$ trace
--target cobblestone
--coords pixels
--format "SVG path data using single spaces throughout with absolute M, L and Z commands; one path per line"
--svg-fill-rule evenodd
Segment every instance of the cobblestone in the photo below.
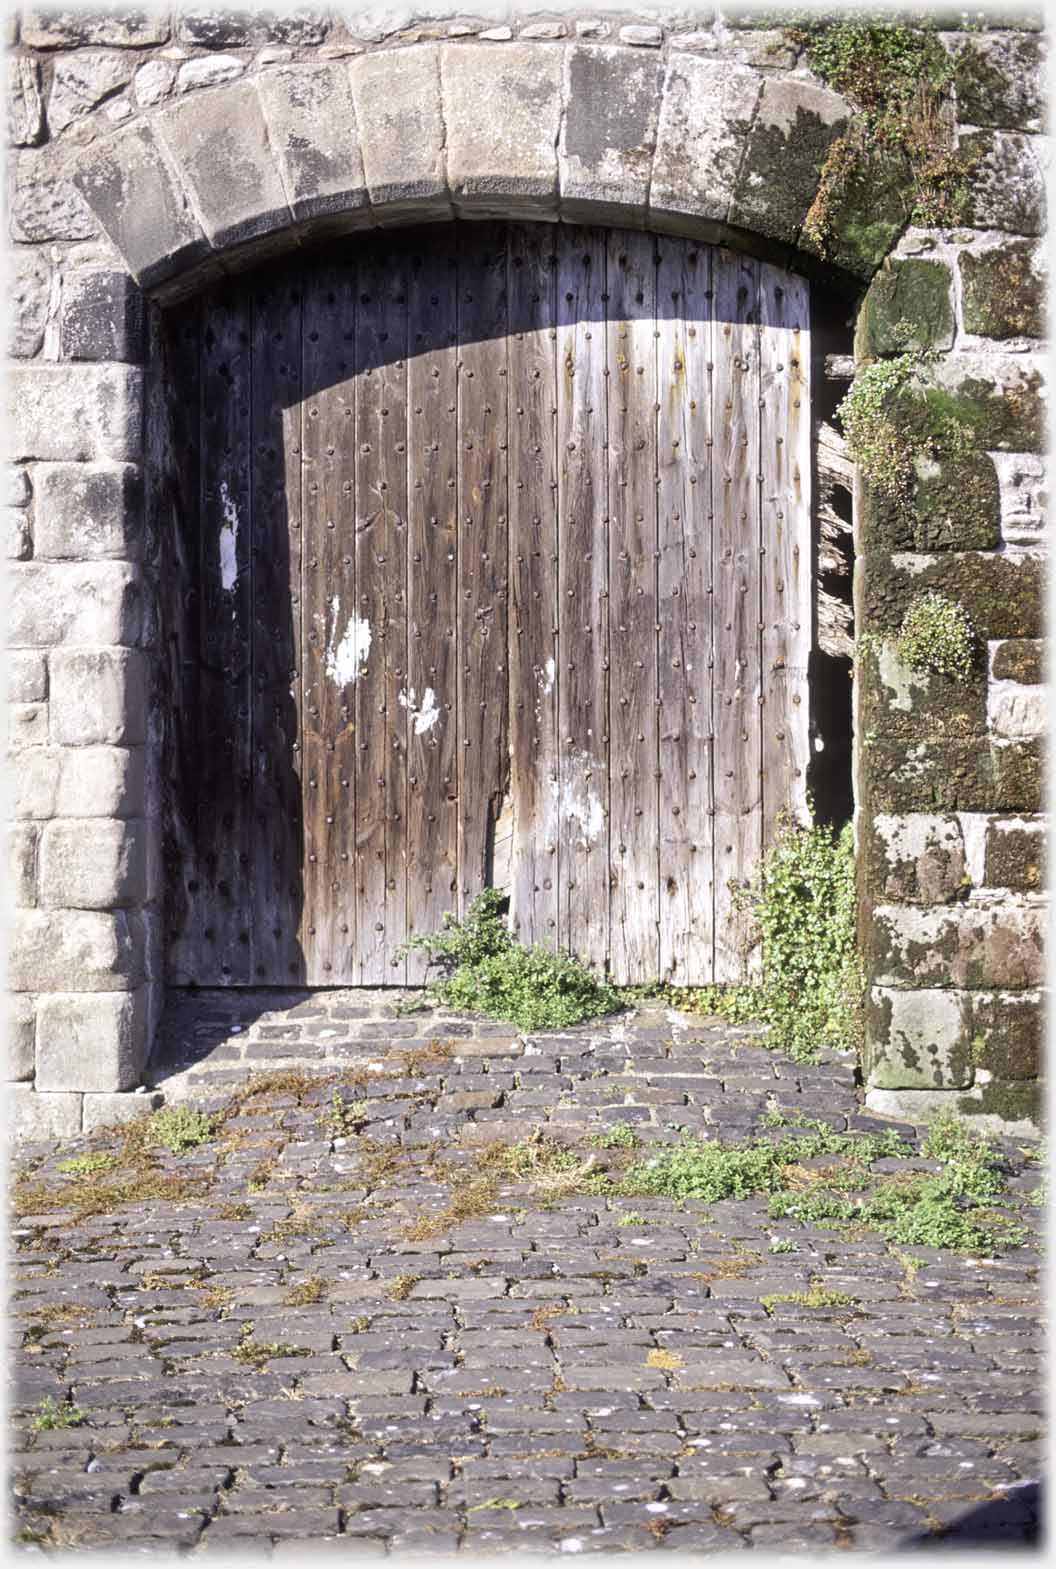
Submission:
M 939 1533 L 1013 1543 L 1032 1539 L 1042 1434 L 1038 1254 L 1031 1245 L 979 1260 L 768 1218 L 766 1200 L 686 1201 L 553 1194 L 504 1178 L 478 1210 L 461 1204 L 483 1146 L 543 1132 L 603 1169 L 613 1131 L 625 1123 L 645 1153 L 691 1130 L 726 1139 L 748 1131 L 795 1139 L 802 1131 L 765 1123 L 775 1104 L 844 1128 L 893 1126 L 862 1115 L 850 1059 L 833 1053 L 810 1069 L 768 1051 L 757 1033 L 648 1006 L 592 1027 L 527 1037 L 438 1009 L 398 1018 L 391 992 L 196 995 L 171 1008 L 150 1080 L 168 1103 L 223 1107 L 232 1090 L 273 1074 L 271 1091 L 242 1100 L 214 1143 L 157 1162 L 164 1172 L 198 1174 L 204 1190 L 183 1200 L 149 1194 L 78 1219 L 77 1181 L 58 1170 L 73 1155 L 114 1148 L 123 1131 L 25 1145 L 18 1159 L 32 1182 L 69 1182 L 72 1203 L 14 1223 L 12 1469 L 19 1539 L 51 1545 L 293 1556 L 300 1544 L 384 1555 L 417 1552 L 895 1549 Z M 784 1300 L 816 1279 L 851 1300 L 831 1307 Z M 1010 1199 L 1024 1224 L 1039 1218 L 1021 1183 Z M 47 1427 L 45 1398 L 76 1425 Z M 917 1159 L 876 1163 L 889 1172 L 932 1167 Z M 773 1235 L 792 1240 L 794 1253 L 770 1253 Z

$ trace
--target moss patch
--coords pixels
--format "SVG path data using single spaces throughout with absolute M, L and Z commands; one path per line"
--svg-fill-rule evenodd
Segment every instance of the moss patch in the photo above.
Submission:
M 1045 839 L 1044 834 L 997 821 L 988 824 L 985 851 L 985 882 L 989 886 L 1024 892 L 1038 892 L 1044 887 L 1045 873 L 1044 859 Z
M 1032 241 L 1013 241 L 981 253 L 962 252 L 959 262 L 962 282 L 962 303 L 964 326 L 967 332 L 995 339 L 1019 337 L 1039 338 L 1044 335 L 1045 288 L 1034 264 L 1036 248 Z
M 913 743 L 975 738 L 986 743 L 986 674 L 977 658 L 966 680 L 943 673 L 914 671 L 900 656 L 896 640 L 867 639 L 864 647 L 859 647 L 855 665 L 855 680 L 859 688 L 859 706 L 863 735 Z
M 948 553 L 914 572 L 870 554 L 866 561 L 863 583 L 864 625 L 875 634 L 897 633 L 913 601 L 930 590 L 962 606 L 979 638 L 984 641 L 1012 638 L 1038 638 L 1043 626 L 1043 580 L 1041 564 L 1036 558 L 1011 559 L 994 553 Z
M 994 1115 L 1010 1121 L 1030 1121 L 1037 1123 L 1042 1119 L 1044 1104 L 1043 1088 L 1038 1082 L 1006 1081 L 995 1079 L 983 1087 L 979 1097 L 961 1097 L 957 1103 L 959 1114 L 968 1117 L 975 1115 Z
M 947 348 L 952 344 L 954 324 L 951 296 L 952 280 L 949 268 L 940 262 L 918 259 L 893 261 L 877 274 L 863 300 L 855 334 L 855 354 L 857 358 L 871 358 L 883 354 L 897 354 L 914 349 L 922 351 Z
M 954 73 L 959 117 L 963 123 L 979 126 L 1010 128 L 1025 127 L 1038 118 L 1043 108 L 1041 93 L 1044 80 L 1043 60 L 1038 40 L 1028 35 L 1009 33 L 1001 37 L 966 42 L 955 56 Z M 1008 26 L 1011 20 L 1006 14 L 1003 25 Z
M 888 813 L 950 811 L 1010 811 L 1037 812 L 1042 810 L 1042 752 L 1038 741 L 985 746 L 977 738 L 913 743 L 866 735 L 862 742 L 863 809 L 873 812 Z
M 1039 639 L 1004 641 L 994 652 L 992 662 L 992 673 L 995 679 L 1016 681 L 1025 684 L 1038 684 L 1044 681 L 1044 643 Z
M 969 1021 L 970 1036 L 977 1045 L 974 1053 L 976 1065 L 991 1072 L 997 1081 L 1028 1081 L 1038 1078 L 1042 1059 L 1044 1022 L 1041 1004 L 1035 999 L 981 994 L 971 998 Z

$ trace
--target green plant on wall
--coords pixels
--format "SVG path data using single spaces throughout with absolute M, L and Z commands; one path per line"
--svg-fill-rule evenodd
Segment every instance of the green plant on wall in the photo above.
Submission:
M 936 592 L 928 592 L 916 597 L 906 611 L 897 640 L 899 657 L 914 670 L 945 675 L 964 681 L 970 675 L 978 646 L 977 639 L 969 617 L 961 605 Z
M 898 395 L 910 387 L 920 368 L 921 356 L 915 353 L 906 353 L 893 358 L 866 365 L 857 371 L 851 389 L 835 411 L 842 425 L 849 452 L 865 479 L 881 494 L 901 505 L 909 505 L 913 487 L 915 447 L 903 423 L 893 416 Z
M 846 98 L 854 111 L 845 133 L 833 142 L 820 175 L 818 192 L 804 222 L 803 241 L 822 255 L 829 254 L 837 215 L 851 187 L 897 192 L 901 220 L 928 226 L 948 226 L 965 220 L 974 157 L 957 148 L 951 90 L 955 63 L 933 31 L 895 23 L 858 18 L 789 29 L 790 40 L 805 47 L 807 65 L 827 84 Z

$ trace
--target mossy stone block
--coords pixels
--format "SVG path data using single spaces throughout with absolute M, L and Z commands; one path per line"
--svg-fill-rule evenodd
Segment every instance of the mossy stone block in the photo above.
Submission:
M 858 514 L 859 549 L 864 553 L 929 552 L 952 550 L 990 550 L 1000 543 L 1000 484 L 993 460 L 983 451 L 963 455 L 941 454 L 936 458 L 921 456 L 916 459 L 916 475 L 909 504 L 903 504 L 878 492 L 865 478 L 861 481 Z
M 1014 681 L 1023 684 L 1041 684 L 1044 680 L 1044 642 L 1040 639 L 1012 639 L 998 644 L 992 653 L 991 670 L 994 679 Z
M 953 815 L 914 813 L 895 816 L 864 814 L 861 826 L 861 883 L 865 896 L 882 903 L 914 904 L 931 907 L 963 900 L 971 885 L 966 868 L 963 832 L 958 818 Z
M 988 823 L 985 842 L 984 881 L 987 886 L 1022 892 L 1039 892 L 1045 883 L 1045 837 L 1041 827 L 1025 827 L 1017 818 L 1007 823 L 998 819 Z
M 1035 557 L 1013 558 L 986 552 L 949 553 L 915 563 L 911 569 L 872 553 L 862 561 L 862 629 L 881 635 L 897 633 L 910 604 L 919 596 L 933 590 L 960 605 L 966 613 L 979 639 L 986 641 L 1010 638 L 1036 638 L 1041 636 L 1044 604 L 1044 581 L 1041 562 Z
M 1044 317 L 1045 291 L 1043 280 L 1035 268 L 1036 245 L 1020 239 L 980 253 L 962 252 L 959 262 L 962 285 L 962 309 L 965 332 L 995 339 L 1020 337 L 1041 338 L 1045 331 Z
M 920 259 L 907 259 L 894 262 L 876 275 L 864 299 L 856 327 L 855 354 L 860 360 L 910 350 L 947 349 L 953 344 L 952 271 L 942 262 Z
M 996 1078 L 983 1086 L 977 1094 L 957 1098 L 957 1113 L 966 1117 L 974 1115 L 998 1116 L 1009 1122 L 1029 1121 L 1040 1126 L 1043 1118 L 1045 1100 L 1043 1084 L 1037 1080 L 1000 1080 Z
M 876 986 L 870 990 L 865 1009 L 865 1045 L 862 1068 L 869 1088 L 934 1090 L 967 1088 L 972 1084 L 974 1071 L 970 1051 L 970 1039 L 965 1030 L 967 1008 L 963 992 L 932 988 L 899 992 Z
M 855 678 L 859 684 L 858 705 L 858 724 L 861 734 L 900 740 L 908 744 L 953 739 L 975 739 L 985 745 L 987 687 L 985 665 L 981 658 L 967 680 L 958 680 L 947 674 L 913 670 L 899 655 L 895 638 L 868 641 L 856 658 Z
M 1036 994 L 1020 996 L 982 993 L 973 995 L 970 1003 L 969 1024 L 975 1066 L 989 1071 L 996 1079 L 1020 1081 L 1036 1079 L 1042 1063 L 1043 1013 L 1040 997 Z
M 964 124 L 1012 129 L 1029 129 L 1036 125 L 1044 109 L 1044 61 L 1038 40 L 1028 35 L 1007 32 L 995 37 L 983 37 L 968 41 L 955 56 L 955 81 L 959 117 Z M 1009 27 L 1008 13 L 1002 13 L 1001 27 Z
M 874 152 L 867 165 L 856 169 L 829 195 L 827 203 L 827 233 L 824 245 L 818 246 L 804 236 L 800 243 L 804 249 L 820 254 L 857 278 L 870 279 L 902 232 L 906 223 L 907 171 L 903 157 Z M 912 346 L 900 342 L 895 348 Z
M 863 810 L 876 813 L 947 812 L 952 811 L 1041 812 L 1043 799 L 1042 746 L 1039 740 L 987 746 L 974 739 L 958 739 L 907 744 L 899 739 L 862 737 L 859 762 L 859 786 Z

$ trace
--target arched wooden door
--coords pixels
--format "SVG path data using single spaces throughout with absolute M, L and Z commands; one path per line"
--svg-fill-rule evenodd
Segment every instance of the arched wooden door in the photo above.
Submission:
M 811 617 L 808 291 L 804 281 L 758 261 L 677 238 L 554 225 L 473 224 L 359 238 L 226 283 L 173 318 L 170 350 L 183 401 L 175 416 L 183 540 L 192 587 L 183 602 L 179 753 L 170 800 L 170 978 L 202 984 L 378 984 L 420 980 L 422 960 L 399 955 L 407 936 L 432 929 L 489 883 L 507 886 L 520 939 L 566 946 L 622 982 L 733 980 L 741 967 L 729 883 L 749 877 L 782 809 L 804 805 Z

